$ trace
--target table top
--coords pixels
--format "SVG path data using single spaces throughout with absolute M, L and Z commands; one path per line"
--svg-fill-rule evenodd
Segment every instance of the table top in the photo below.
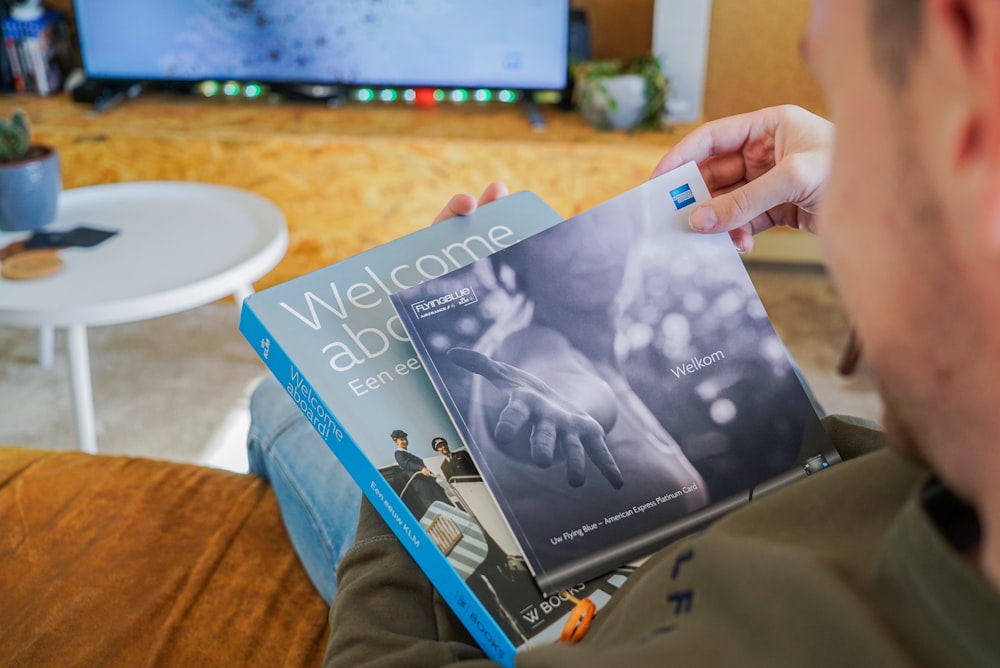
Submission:
M 51 276 L 27 280 L 0 279 L 0 323 L 21 326 L 107 325 L 142 320 L 190 309 L 245 290 L 277 264 L 287 250 L 288 238 L 284 215 L 273 203 L 259 195 L 233 187 L 189 182 L 158 181 L 109 184 L 68 189 L 61 192 L 55 220 L 43 229 L 57 232 L 83 225 L 119 231 L 116 235 L 91 248 L 66 248 L 58 250 L 64 266 Z M 0 248 L 31 233 L 0 233 Z

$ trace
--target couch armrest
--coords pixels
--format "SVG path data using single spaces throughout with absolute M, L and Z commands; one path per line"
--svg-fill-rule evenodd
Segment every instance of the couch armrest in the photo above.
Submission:
M 254 476 L 171 462 L 129 457 L 0 447 L 0 645 L 5 665 L 55 666 L 88 665 L 307 666 L 320 664 L 328 633 L 327 608 L 301 566 L 285 532 L 273 492 L 265 482 Z

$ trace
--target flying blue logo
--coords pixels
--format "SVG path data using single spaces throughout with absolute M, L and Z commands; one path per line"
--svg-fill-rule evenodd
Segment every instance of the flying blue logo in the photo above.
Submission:
M 689 185 L 685 184 L 674 189 L 670 190 L 670 195 L 678 211 L 679 210 L 694 203 L 695 203 L 695 197 Z

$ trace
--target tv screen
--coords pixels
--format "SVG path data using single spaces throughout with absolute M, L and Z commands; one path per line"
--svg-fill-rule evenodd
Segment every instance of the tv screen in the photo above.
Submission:
M 533 90 L 563 88 L 566 82 L 569 0 L 128 0 L 74 0 L 84 70 L 91 79 L 179 82 L 211 80 L 276 83 L 509 88 Z

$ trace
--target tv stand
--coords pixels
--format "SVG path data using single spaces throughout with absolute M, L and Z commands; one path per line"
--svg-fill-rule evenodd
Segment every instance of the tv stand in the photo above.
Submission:
M 529 94 L 522 92 L 521 95 L 523 107 L 531 128 L 535 130 L 544 130 L 546 126 L 546 120 L 538 104 Z
M 284 99 L 321 102 L 330 107 L 339 107 L 347 101 L 348 95 L 347 87 L 337 84 L 285 84 L 283 85 L 271 85 L 271 91 Z
M 71 98 L 76 102 L 93 105 L 89 115 L 96 115 L 115 107 L 127 100 L 138 96 L 144 89 L 143 83 L 136 81 L 108 82 L 83 78 L 81 82 L 74 85 L 71 79 L 67 84 Z

